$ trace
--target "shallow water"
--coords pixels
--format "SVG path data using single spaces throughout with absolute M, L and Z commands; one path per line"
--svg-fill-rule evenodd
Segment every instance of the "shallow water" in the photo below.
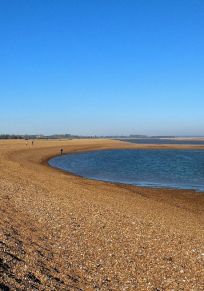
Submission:
M 127 149 L 123 150 L 106 150 L 91 152 L 64 155 L 53 158 L 48 162 L 51 166 L 68 171 L 81 176 L 93 179 L 114 182 L 130 184 L 142 186 L 190 189 L 194 189 L 198 191 L 204 191 L 204 151 L 200 150 L 146 150 Z

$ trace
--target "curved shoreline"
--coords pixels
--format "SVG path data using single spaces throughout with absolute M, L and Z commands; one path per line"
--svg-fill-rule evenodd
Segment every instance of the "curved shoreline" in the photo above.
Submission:
M 147 193 L 145 196 L 149 198 L 154 200 L 165 201 L 167 195 L 171 196 L 166 203 L 172 204 L 180 209 L 181 205 L 177 206 L 177 203 L 173 203 L 174 199 L 170 199 L 176 196 L 179 198 L 182 197 L 182 203 L 186 201 L 184 200 L 190 196 L 195 200 L 198 200 L 198 203 L 201 202 L 204 208 L 204 192 L 191 189 L 182 189 L 162 187 L 161 188 L 153 187 L 145 187 L 141 186 L 115 182 L 92 179 L 82 176 L 73 173 L 59 168 L 53 167 L 48 163 L 50 159 L 61 155 L 59 154 L 53 155 L 54 154 L 42 159 L 41 164 L 45 166 L 50 169 L 68 176 L 75 177 L 83 182 L 85 181 L 90 182 L 97 184 L 106 184 L 114 187 L 115 186 L 120 188 L 125 189 L 133 193 L 138 193 L 138 190 L 142 196 L 141 192 L 154 192 L 155 197 L 151 195 L 148 197 Z M 91 147 L 68 151 L 65 151 L 64 154 L 82 153 L 88 152 L 92 152 L 100 150 L 104 150 L 133 149 L 143 149 L 150 150 L 148 149 L 158 150 L 156 149 L 163 150 L 168 150 L 172 149 L 185 150 L 183 149 L 190 150 L 204 150 L 204 146 L 199 146 L 175 145 L 177 146 L 171 145 L 163 145 L 165 146 L 157 145 L 135 144 L 127 142 L 123 142 L 119 141 L 119 145 L 115 146 L 107 147 L 107 146 L 100 148 Z M 158 200 L 158 193 L 163 193 L 161 198 L 160 194 Z
M 137 148 L 133 145 L 109 140 L 74 140 L 70 141 L 36 141 L 33 147 L 26 147 L 24 141 L 0 141 L 0 191 L 1 225 L 2 235 L 0 241 L 4 247 L 0 250 L 0 254 L 5 270 L 2 283 L 12 290 L 30 290 L 34 285 L 36 289 L 59 290 L 68 289 L 75 290 L 93 290 L 95 285 L 100 290 L 152 290 L 156 288 L 167 290 L 171 289 L 202 290 L 204 276 L 201 260 L 203 251 L 204 233 L 203 223 L 204 219 L 204 196 L 193 191 L 143 188 L 129 185 L 120 185 L 82 178 L 55 169 L 47 165 L 47 160 L 59 153 L 59 149 L 63 146 L 65 152 L 95 150 L 107 148 Z
M 42 165 L 51 170 L 55 172 L 62 173 L 69 177 L 77 178 L 77 180 L 83 184 L 85 180 L 89 185 L 89 181 L 94 185 L 100 186 L 100 184 L 114 187 L 115 186 L 130 191 L 131 193 L 135 193 L 144 196 L 156 201 L 161 201 L 177 207 L 182 207 L 181 205 L 177 206 L 178 201 L 185 205 L 186 199 L 189 200 L 190 196 L 190 202 L 196 205 L 200 204 L 200 208 L 204 207 L 204 192 L 198 192 L 194 190 L 188 189 L 156 188 L 146 187 L 142 187 L 134 185 L 119 183 L 102 181 L 98 180 L 90 179 L 56 168 L 52 167 L 47 163 L 50 159 L 60 155 L 61 154 L 53 153 L 54 148 L 59 150 L 59 147 L 64 146 L 64 154 L 75 153 L 80 153 L 90 151 L 117 149 L 153 149 L 155 150 L 160 149 L 164 150 L 168 149 L 179 149 L 204 150 L 204 146 L 191 146 L 185 145 L 183 146 L 179 145 L 173 146 L 175 145 L 149 145 L 135 144 L 131 143 L 112 140 L 99 140 L 94 140 L 87 140 L 72 140 L 73 143 L 77 142 L 74 148 L 68 149 L 66 143 L 70 144 L 70 141 L 58 140 L 59 145 L 57 146 L 55 145 L 56 141 L 51 141 L 51 147 L 43 147 L 42 150 L 46 150 L 44 154 L 39 154 L 40 158 L 37 162 L 37 164 Z M 39 151 L 41 149 L 31 148 L 31 152 L 35 151 L 35 150 Z M 24 149 L 22 153 L 28 153 L 30 152 Z M 13 159 L 15 155 L 15 151 L 11 153 Z M 51 153 L 48 154 L 46 153 L 51 150 Z M 19 151 L 16 151 L 16 154 L 19 154 Z M 140 193 L 144 191 L 145 195 Z M 197 209 L 192 211 L 194 212 L 198 211 Z M 82 148 L 80 142 L 82 141 Z M 84 141 L 85 141 L 85 148 L 84 145 Z M 191 207 L 187 209 L 190 210 Z M 88 146 L 86 145 L 88 142 Z M 174 198 L 178 198 L 178 200 Z

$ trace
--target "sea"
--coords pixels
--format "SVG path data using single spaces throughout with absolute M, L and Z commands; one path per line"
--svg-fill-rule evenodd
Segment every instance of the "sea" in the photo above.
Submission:
M 204 192 L 204 150 L 196 150 L 154 149 L 122 149 L 117 150 L 105 150 L 66 154 L 52 158 L 49 162 L 50 166 L 90 179 L 100 180 L 110 182 L 134 185 L 145 187 L 187 189 Z

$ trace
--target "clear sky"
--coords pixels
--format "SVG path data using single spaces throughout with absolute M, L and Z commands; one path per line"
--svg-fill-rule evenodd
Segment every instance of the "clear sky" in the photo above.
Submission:
M 204 135 L 204 0 L 198 0 L 11 0 L 0 0 L 0 133 L 41 133 L 45 134 L 62 133 L 107 135 L 112 134 L 143 134 L 158 135 L 162 134 L 189 135 Z

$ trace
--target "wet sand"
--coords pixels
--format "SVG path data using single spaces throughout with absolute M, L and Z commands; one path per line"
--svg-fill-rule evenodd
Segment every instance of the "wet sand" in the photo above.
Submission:
M 101 149 L 124 148 L 189 148 L 204 149 L 204 146 L 156 145 L 139 145 L 118 141 L 94 140 L 42 141 L 35 141 L 33 147 L 30 141 L 27 147 L 24 141 L 0 141 L 0 207 L 1 211 L 0 264 L 1 271 L 0 286 L 4 290 L 155 290 L 204 290 L 204 193 L 182 190 L 154 189 L 114 184 L 90 180 L 72 175 L 52 168 L 47 165 L 47 159 L 58 154 L 61 147 L 67 152 L 74 152 Z

